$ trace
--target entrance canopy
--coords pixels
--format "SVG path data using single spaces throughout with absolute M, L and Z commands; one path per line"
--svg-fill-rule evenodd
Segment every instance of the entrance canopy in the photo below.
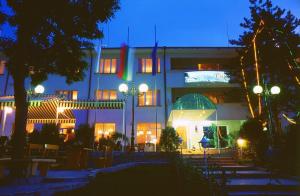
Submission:
M 183 122 L 194 121 L 201 121 L 207 119 L 210 115 L 214 113 L 216 109 L 216 106 L 206 97 L 200 94 L 193 93 L 195 94 L 188 94 L 181 97 L 176 101 L 172 108 L 172 110 L 169 117 L 169 123 L 171 123 L 173 127 L 180 122 L 186 124 Z

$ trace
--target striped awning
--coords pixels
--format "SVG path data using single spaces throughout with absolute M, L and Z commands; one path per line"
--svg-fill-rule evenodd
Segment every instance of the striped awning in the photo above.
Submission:
M 76 121 L 75 117 L 72 110 L 78 110 L 101 109 L 123 109 L 124 100 L 100 100 L 102 101 L 96 100 L 64 100 L 57 98 L 53 98 L 31 100 L 29 103 L 27 123 L 56 123 L 58 119 L 58 123 L 75 123 Z M 2 110 L 6 107 L 10 107 L 15 108 L 15 101 L 12 99 L 0 99 L 0 110 Z M 58 113 L 58 118 L 56 118 L 58 108 L 63 108 L 63 112 Z
M 78 110 L 85 109 L 83 110 L 90 109 L 122 109 L 123 107 L 123 101 L 121 100 L 109 100 L 105 101 L 93 100 L 61 100 L 59 103 L 59 107 L 66 109 L 71 109 Z
M 28 111 L 27 122 L 28 123 L 43 123 L 41 124 L 48 123 L 75 123 L 76 121 L 75 117 L 72 111 L 73 110 L 67 109 L 60 113 L 57 113 L 58 103 L 59 105 L 59 100 L 57 99 L 53 99 L 51 100 L 43 101 L 40 106 L 34 107 L 29 107 Z
M 15 101 L 13 100 L 0 100 L 0 110 L 2 110 L 6 107 L 10 107 L 15 108 Z M 43 101 L 39 100 L 33 100 L 29 102 L 29 107 L 36 107 L 40 106 Z
M 93 100 L 58 100 L 58 107 L 61 107 L 65 109 L 79 110 L 96 109 L 122 109 L 123 107 L 123 100 L 109 100 L 105 101 Z M 13 100 L 0 100 L 0 110 L 4 110 L 4 107 L 10 107 L 15 108 L 15 101 Z M 44 102 L 46 102 L 54 99 L 50 99 L 48 100 L 33 100 L 29 102 L 29 108 L 32 107 L 39 107 Z

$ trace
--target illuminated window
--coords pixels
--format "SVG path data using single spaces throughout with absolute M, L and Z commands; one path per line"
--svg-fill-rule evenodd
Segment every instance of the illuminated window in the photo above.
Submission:
M 161 124 L 159 123 L 157 123 L 157 127 L 155 122 L 153 123 L 138 123 L 137 126 L 137 143 L 140 144 L 151 143 L 155 141 L 156 135 L 156 128 L 157 130 L 157 143 L 159 143 L 159 141 L 161 133 Z
M 95 123 L 95 141 L 99 141 L 100 138 L 104 137 L 108 138 L 106 137 L 111 137 L 111 136 L 115 131 L 115 123 Z
M 139 63 L 138 68 L 139 68 L 138 72 L 141 73 L 152 73 L 152 59 L 150 58 L 141 58 L 143 59 L 139 59 Z M 160 73 L 160 60 L 158 57 L 157 62 L 157 73 Z
M 0 75 L 4 74 L 5 68 L 5 61 L 0 61 Z
M 76 90 L 58 90 L 60 91 L 56 91 L 56 94 L 63 96 L 64 96 L 64 98 L 68 99 L 77 100 L 78 96 L 78 91 Z
M 160 105 L 160 90 L 155 90 L 157 91 L 152 90 L 148 90 L 147 92 L 142 95 L 138 97 L 138 106 L 151 106 Z
M 114 58 L 110 59 L 102 59 L 100 60 L 98 73 L 107 74 L 115 74 L 117 71 L 118 59 Z
M 99 100 L 116 100 L 117 98 L 117 91 L 115 90 L 96 90 L 95 95 L 96 99 Z
M 220 65 L 218 64 L 198 64 L 198 70 L 201 71 L 216 71 L 220 70 Z

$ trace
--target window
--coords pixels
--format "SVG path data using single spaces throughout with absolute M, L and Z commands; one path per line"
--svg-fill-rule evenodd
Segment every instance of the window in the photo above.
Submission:
M 111 136 L 115 131 L 115 123 L 95 123 L 95 141 L 99 141 L 100 138 L 104 137 L 108 138 L 106 137 L 111 137 Z
M 138 72 L 141 73 L 152 73 L 152 59 L 150 58 L 141 58 L 140 60 L 139 58 Z M 158 57 L 157 62 L 157 73 L 160 73 L 160 60 Z
M 117 98 L 117 91 L 115 90 L 96 90 L 95 95 L 96 99 L 99 100 L 116 100 Z
M 160 106 L 160 90 L 155 90 L 157 91 L 152 90 L 148 90 L 147 92 L 142 95 L 138 97 L 138 106 L 156 106 L 156 105 Z
M 64 96 L 64 98 L 68 99 L 77 100 L 78 96 L 78 91 L 74 90 L 58 90 L 60 91 L 56 91 L 56 94 L 63 96 Z
M 0 75 L 3 75 L 5 70 L 5 61 L 1 61 L 0 59 Z
M 115 74 L 117 72 L 117 68 L 118 62 L 119 60 L 115 58 L 110 58 L 112 59 L 101 59 L 100 62 L 99 66 L 98 73 L 105 74 Z
M 154 139 L 156 138 L 156 127 L 157 129 L 157 143 L 159 143 L 159 139 L 161 134 L 161 124 L 159 123 L 157 123 L 157 128 L 155 122 L 153 123 L 138 123 L 137 126 L 137 143 L 140 144 L 151 143 L 155 141 Z
M 181 70 L 200 71 L 221 71 L 224 69 L 224 65 L 228 64 L 229 59 L 215 59 L 197 58 L 171 58 L 171 70 Z

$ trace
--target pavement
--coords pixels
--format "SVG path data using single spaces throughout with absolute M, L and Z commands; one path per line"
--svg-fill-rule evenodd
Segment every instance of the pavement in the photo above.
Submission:
M 125 163 L 113 166 L 114 167 L 96 169 L 78 170 L 50 170 L 46 178 L 38 177 L 34 177 L 28 178 L 19 183 L 17 182 L 13 183 L 13 184 L 0 187 L 0 195 L 2 196 L 19 195 L 23 195 L 27 196 L 32 195 L 37 195 L 46 196 L 55 194 L 57 192 L 70 190 L 79 188 L 84 186 L 90 182 L 98 173 L 109 173 L 116 172 L 130 168 L 138 166 L 145 165 L 167 164 L 167 161 L 148 161 L 146 162 L 133 162 Z
M 210 159 L 207 163 L 215 166 L 209 169 L 209 176 L 215 178 L 217 182 L 226 195 L 233 196 L 239 195 L 240 196 L 250 196 L 254 195 L 256 196 L 260 195 L 285 196 L 285 195 L 289 196 L 294 195 L 292 196 L 300 195 L 300 179 L 290 176 L 285 176 L 269 171 L 264 168 L 256 167 L 252 165 L 239 165 L 232 157 L 228 156 L 226 157 L 215 157 Z M 192 164 L 197 170 L 205 175 L 207 174 L 204 158 L 200 156 L 192 155 L 183 157 Z

